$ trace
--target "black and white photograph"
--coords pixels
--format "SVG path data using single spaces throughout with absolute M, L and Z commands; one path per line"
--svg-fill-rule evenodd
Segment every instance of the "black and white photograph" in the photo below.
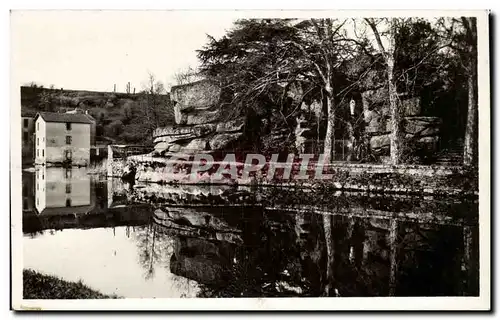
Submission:
M 20 310 L 490 310 L 490 102 L 489 11 L 479 11 L 226 11 L 12 10 L 10 16 L 11 58 L 11 175 L 12 309 Z

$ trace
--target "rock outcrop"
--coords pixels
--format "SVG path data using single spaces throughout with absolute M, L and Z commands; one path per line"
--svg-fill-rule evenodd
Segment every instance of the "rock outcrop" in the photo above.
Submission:
M 170 152 L 194 153 L 198 151 L 214 151 L 232 148 L 233 144 L 241 138 L 244 124 L 245 122 L 243 118 L 227 121 L 223 120 L 223 113 L 220 107 L 220 101 L 221 90 L 215 81 L 208 80 L 202 80 L 192 83 L 171 87 L 171 97 L 174 102 L 174 112 L 176 125 L 156 129 L 153 134 L 155 146 L 155 153 L 162 154 Z
M 390 135 L 392 131 L 392 126 L 390 120 L 390 112 L 388 102 L 388 93 L 386 88 L 382 88 L 377 90 L 369 90 L 362 93 L 362 98 L 365 124 L 366 122 L 365 132 L 370 135 L 370 148 L 374 153 L 382 155 L 389 153 L 390 143 Z M 401 103 L 401 108 L 403 119 L 402 123 L 405 137 L 408 143 L 414 146 L 418 149 L 432 152 L 437 149 L 439 141 L 440 127 L 442 123 L 441 119 L 437 117 L 422 116 L 421 102 L 419 97 L 400 97 Z

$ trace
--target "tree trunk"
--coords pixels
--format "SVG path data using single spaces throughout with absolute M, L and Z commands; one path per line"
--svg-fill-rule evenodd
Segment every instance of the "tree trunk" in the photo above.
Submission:
M 330 89 L 327 88 L 327 125 L 324 144 L 324 152 L 323 152 L 325 156 L 326 162 L 332 162 L 335 158 L 334 133 L 335 135 L 335 112 L 333 95 Z
M 475 96 L 474 84 L 474 80 L 475 76 L 471 73 L 469 73 L 468 78 L 468 108 L 466 128 L 464 144 L 464 165 L 470 167 L 475 163 L 475 149 L 476 137 L 475 131 L 477 115 L 477 104 Z
M 476 163 L 477 142 L 477 115 L 478 111 L 477 100 L 477 88 L 476 84 L 477 70 L 477 60 L 476 43 L 477 39 L 476 24 L 474 18 L 466 19 L 466 27 L 468 35 L 470 49 L 469 51 L 468 76 L 467 80 L 468 90 L 468 108 L 464 146 L 464 166 L 470 167 Z
M 396 86 L 396 82 L 394 78 L 394 60 L 395 42 L 396 22 L 396 18 L 392 18 L 389 22 L 390 26 L 388 38 L 389 42 L 387 48 L 384 48 L 381 38 L 375 23 L 373 20 L 366 18 L 367 23 L 371 28 L 375 36 L 378 46 L 384 57 L 387 67 L 389 99 L 392 130 L 390 138 L 390 155 L 392 164 L 399 164 L 401 160 L 403 138 L 401 130 L 401 116 L 398 107 L 398 98 Z
M 401 129 L 401 115 L 398 106 L 398 97 L 396 85 L 394 77 L 394 67 L 395 61 L 394 57 L 395 45 L 395 22 L 393 18 L 390 22 L 390 27 L 389 44 L 387 49 L 386 58 L 388 78 L 389 99 L 392 131 L 391 130 L 390 149 L 391 164 L 395 165 L 399 164 L 401 161 L 403 139 Z
M 389 98 L 390 110 L 391 118 L 390 118 L 392 129 L 390 139 L 390 152 L 391 162 L 394 166 L 401 162 L 402 148 L 402 141 L 403 139 L 401 129 L 401 118 L 400 111 L 398 107 L 398 98 L 396 86 L 394 78 L 394 58 L 393 54 L 387 54 L 387 70 L 388 76 Z

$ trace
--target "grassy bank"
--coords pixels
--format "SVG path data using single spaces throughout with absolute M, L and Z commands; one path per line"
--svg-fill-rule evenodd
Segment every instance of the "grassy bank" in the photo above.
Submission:
M 119 298 L 115 295 L 106 295 L 92 289 L 80 282 L 69 282 L 53 276 L 44 275 L 35 271 L 28 269 L 23 269 L 23 298 L 26 299 L 112 299 Z

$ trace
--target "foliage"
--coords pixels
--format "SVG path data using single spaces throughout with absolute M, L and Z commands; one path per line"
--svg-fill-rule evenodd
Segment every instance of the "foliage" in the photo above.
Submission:
M 281 82 L 285 82 L 289 75 L 290 70 L 283 68 L 289 60 L 289 46 L 286 45 L 286 40 L 296 38 L 296 31 L 288 24 L 288 20 L 276 19 L 251 19 L 236 21 L 233 29 L 219 40 L 209 36 L 208 44 L 202 49 L 197 52 L 202 64 L 200 72 L 208 77 L 214 78 L 220 81 L 223 89 L 223 103 L 231 105 L 230 116 L 236 116 L 241 113 L 246 114 L 250 108 L 257 114 L 270 113 L 284 105 L 286 96 L 284 89 L 280 86 Z
M 65 112 L 69 110 L 79 109 L 83 112 L 87 111 L 96 121 L 96 131 L 97 141 L 111 141 L 116 143 L 137 144 L 146 144 L 151 143 L 151 132 L 157 126 L 163 126 L 174 123 L 174 117 L 170 99 L 168 94 L 164 94 L 161 86 L 157 85 L 154 89 L 154 98 L 145 92 L 134 94 L 115 93 L 41 89 L 33 87 L 21 87 L 22 110 L 33 115 L 40 111 L 59 112 Z
M 53 112 L 54 110 L 53 102 L 54 104 L 53 97 L 48 90 L 44 90 L 40 92 L 39 97 L 39 106 L 41 109 L 42 110 L 46 112 Z
M 208 35 L 208 44 L 197 52 L 201 63 L 200 72 L 207 77 L 219 80 L 223 89 L 223 104 L 228 111 L 223 113 L 230 118 L 245 114 L 257 115 L 261 124 L 257 137 L 273 136 L 275 130 L 288 129 L 288 138 L 293 137 L 293 129 L 302 102 L 310 103 L 314 100 L 320 101 L 327 118 L 319 119 L 317 138 L 325 141 L 325 150 L 332 136 L 344 139 L 350 119 L 347 106 L 350 99 L 361 100 L 359 94 L 364 91 L 387 87 L 387 78 L 383 54 L 375 49 L 365 32 L 355 32 L 363 22 L 358 19 L 337 20 L 333 19 L 246 19 L 236 21 L 233 28 L 218 40 Z M 467 113 L 466 82 L 466 62 L 470 53 L 464 19 L 441 18 L 433 20 L 418 18 L 370 19 L 382 25 L 391 21 L 394 52 L 394 83 L 398 99 L 417 96 L 421 98 L 422 115 L 437 116 L 444 119 L 453 118 L 458 121 L 447 121 L 442 129 L 442 139 L 446 141 L 460 138 L 465 133 L 465 117 Z M 355 28 L 354 34 L 348 32 L 348 28 Z M 408 159 L 412 159 L 411 155 L 401 155 Z M 388 32 L 379 32 L 383 36 L 387 36 Z M 401 150 L 412 150 L 403 146 Z M 401 133 L 399 140 L 405 139 Z

